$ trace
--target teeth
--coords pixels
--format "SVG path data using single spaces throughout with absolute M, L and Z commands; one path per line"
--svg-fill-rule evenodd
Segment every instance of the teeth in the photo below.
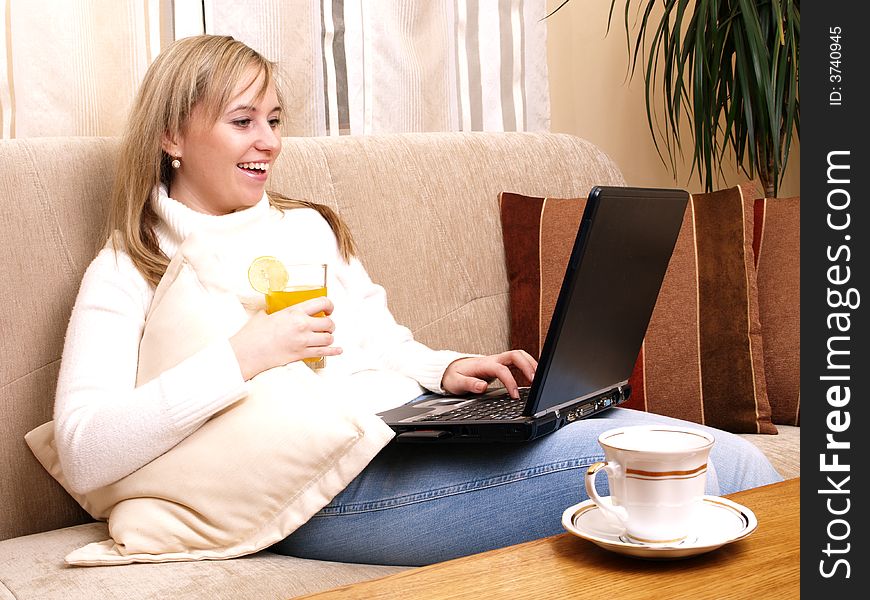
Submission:
M 269 168 L 269 163 L 255 162 L 250 162 L 246 163 L 239 163 L 238 166 L 245 169 L 249 169 L 260 170 L 266 172 Z

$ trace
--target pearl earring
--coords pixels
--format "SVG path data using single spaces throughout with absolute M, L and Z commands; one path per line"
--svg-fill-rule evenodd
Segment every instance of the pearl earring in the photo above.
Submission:
M 175 169 L 179 169 L 181 165 L 181 163 L 180 158 L 175 157 L 171 162 L 171 166 Z

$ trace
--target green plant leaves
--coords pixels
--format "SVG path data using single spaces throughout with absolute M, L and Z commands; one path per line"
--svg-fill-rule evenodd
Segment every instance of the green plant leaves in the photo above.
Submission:
M 689 118 L 692 134 L 692 168 L 708 191 L 712 191 L 730 155 L 740 169 L 750 177 L 760 176 L 767 195 L 776 196 L 788 157 L 792 135 L 799 135 L 799 50 L 800 21 L 799 0 L 640 0 L 634 45 L 630 49 L 632 77 L 639 63 L 643 71 L 648 124 L 660 156 L 674 174 L 682 156 L 681 120 L 683 113 Z M 633 0 L 625 0 L 625 31 L 631 39 L 630 6 Z M 616 0 L 612 0 L 608 24 L 612 18 Z M 664 126 L 657 122 L 656 114 L 665 120 Z

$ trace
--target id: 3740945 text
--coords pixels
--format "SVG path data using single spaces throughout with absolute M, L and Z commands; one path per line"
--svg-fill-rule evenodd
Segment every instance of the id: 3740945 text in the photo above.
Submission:
M 841 26 L 833 26 L 829 28 L 829 52 L 828 56 L 829 70 L 829 83 L 830 87 L 829 96 L 829 106 L 842 106 L 843 98 L 844 77 L 843 64 L 843 32 Z

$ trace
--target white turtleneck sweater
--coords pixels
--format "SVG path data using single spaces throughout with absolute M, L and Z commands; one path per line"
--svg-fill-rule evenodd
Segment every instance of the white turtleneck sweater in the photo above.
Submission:
M 228 339 L 210 345 L 142 386 L 136 387 L 138 351 L 154 289 L 137 270 L 127 254 L 106 245 L 86 270 L 69 322 L 61 364 L 54 411 L 56 447 L 66 479 L 73 491 L 84 493 L 120 479 L 172 448 L 217 412 L 246 395 L 247 387 Z M 265 195 L 255 207 L 227 215 L 214 216 L 196 212 L 168 197 L 163 187 L 151 202 L 161 221 L 155 230 L 162 250 L 171 258 L 191 232 L 204 231 L 220 236 L 223 231 L 244 232 L 226 243 L 227 269 L 243 302 L 257 297 L 247 283 L 247 266 L 255 256 L 272 255 L 295 263 L 328 263 L 328 295 L 334 304 L 335 344 L 345 350 L 341 356 L 329 357 L 319 376 L 336 382 L 357 375 L 375 374 L 366 380 L 378 386 L 379 410 L 411 400 L 423 387 L 438 393 L 445 368 L 453 361 L 466 355 L 450 351 L 435 351 L 413 340 L 410 330 L 397 324 L 387 308 L 383 287 L 373 284 L 358 259 L 342 260 L 331 228 L 315 210 L 303 208 L 282 212 L 271 207 Z

